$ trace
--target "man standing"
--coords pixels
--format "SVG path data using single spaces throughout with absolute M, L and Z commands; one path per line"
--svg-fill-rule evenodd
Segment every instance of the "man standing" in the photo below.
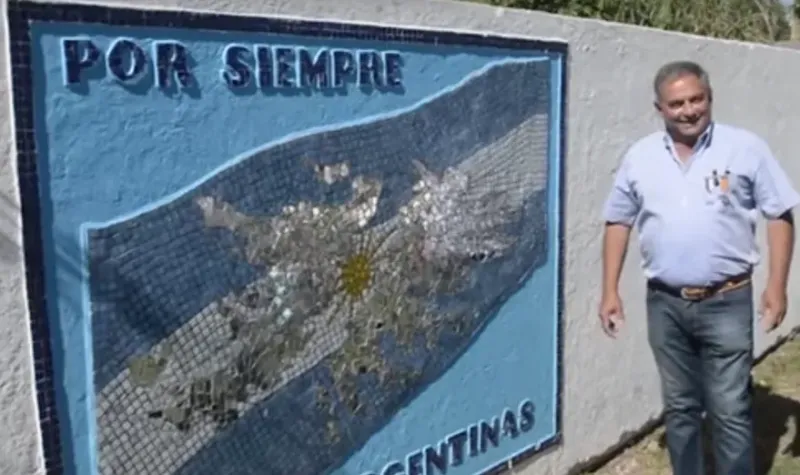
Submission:
M 628 150 L 619 169 L 604 211 L 603 291 L 599 314 L 604 331 L 613 338 L 624 318 L 617 286 L 632 226 L 637 226 L 647 285 L 648 338 L 659 371 L 664 405 L 667 444 L 674 475 L 703 475 L 704 469 L 701 429 L 704 410 L 711 420 L 716 474 L 721 475 L 754 475 L 754 458 L 750 382 L 753 340 L 753 301 L 750 277 L 759 257 L 754 234 L 759 211 L 767 220 L 768 241 L 768 281 L 758 309 L 763 327 L 769 332 L 780 324 L 786 312 L 786 288 L 794 240 L 792 210 L 800 198 L 763 139 L 741 129 L 711 121 L 712 91 L 708 75 L 699 64 L 681 61 L 664 65 L 654 79 L 655 107 L 664 120 L 665 130 L 643 138 Z

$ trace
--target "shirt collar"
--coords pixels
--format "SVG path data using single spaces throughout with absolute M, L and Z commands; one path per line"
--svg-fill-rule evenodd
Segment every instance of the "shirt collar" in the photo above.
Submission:
M 694 151 L 696 152 L 710 146 L 713 138 L 714 123 L 715 122 L 711 121 L 705 130 L 700 136 L 697 142 L 694 147 Z M 664 132 L 663 137 L 664 143 L 667 148 L 671 150 L 672 149 L 673 141 L 669 134 L 666 132 Z

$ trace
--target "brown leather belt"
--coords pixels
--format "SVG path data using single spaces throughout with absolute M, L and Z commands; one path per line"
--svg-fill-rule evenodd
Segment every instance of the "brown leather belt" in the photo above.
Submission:
M 724 281 L 705 287 L 675 287 L 669 286 L 657 280 L 649 280 L 647 284 L 648 288 L 664 292 L 670 295 L 689 301 L 701 301 L 721 293 L 740 288 L 750 283 L 751 279 L 751 273 L 747 273 L 734 276 Z

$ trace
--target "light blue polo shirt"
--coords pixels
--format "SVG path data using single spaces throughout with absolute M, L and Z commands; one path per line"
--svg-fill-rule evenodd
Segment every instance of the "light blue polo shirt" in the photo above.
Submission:
M 612 190 L 605 205 L 604 218 L 606 222 L 625 224 L 637 227 L 644 271 L 647 279 L 656 279 L 674 287 L 710 285 L 751 270 L 759 260 L 759 251 L 755 241 L 755 231 L 759 213 L 768 218 L 778 217 L 799 204 L 800 197 L 764 141 L 750 131 L 714 122 L 700 139 L 691 158 L 684 165 L 673 151 L 673 143 L 665 132 L 654 133 L 641 139 L 628 150 L 618 170 Z

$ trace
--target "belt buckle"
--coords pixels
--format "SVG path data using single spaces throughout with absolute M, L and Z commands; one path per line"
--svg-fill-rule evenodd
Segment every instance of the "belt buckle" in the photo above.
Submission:
M 707 297 L 708 290 L 703 288 L 696 288 L 682 287 L 680 291 L 681 298 L 688 301 L 697 301 L 702 300 Z

